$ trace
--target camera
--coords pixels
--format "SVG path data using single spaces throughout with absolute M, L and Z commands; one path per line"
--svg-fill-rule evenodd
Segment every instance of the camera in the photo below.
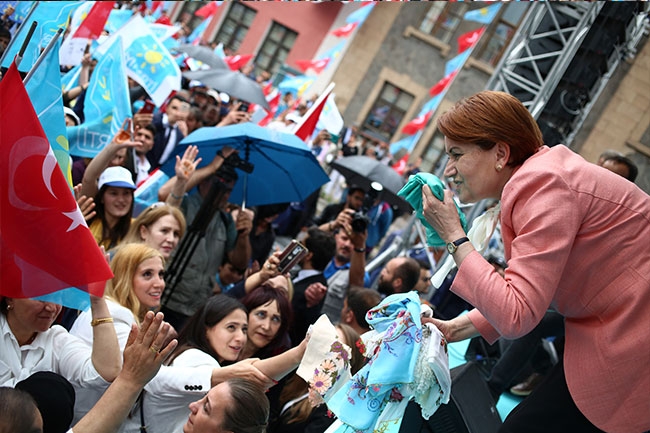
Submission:
M 367 214 L 380 194 L 383 190 L 383 186 L 378 182 L 372 182 L 370 186 L 370 190 L 366 193 L 360 210 L 354 213 L 351 224 L 352 230 L 358 233 L 362 233 L 366 231 L 369 224 L 370 220 Z
M 222 182 L 227 184 L 235 181 L 239 178 L 235 170 L 235 169 L 239 169 L 247 173 L 252 173 L 254 166 L 253 164 L 244 160 L 235 152 L 233 152 L 226 158 L 224 160 L 220 168 L 216 171 L 216 175 Z

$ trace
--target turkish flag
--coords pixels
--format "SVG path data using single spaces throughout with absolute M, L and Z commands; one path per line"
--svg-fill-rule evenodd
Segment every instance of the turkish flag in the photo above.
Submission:
M 331 83 L 327 90 L 322 94 L 318 98 L 305 114 L 293 133 L 304 141 L 305 141 L 312 135 L 315 129 L 328 97 L 333 87 Z
M 99 1 L 94 4 L 81 24 L 76 30 L 72 38 L 98 39 L 101 34 L 102 33 L 115 2 L 113 1 Z
M 405 153 L 403 157 L 399 159 L 396 163 L 392 165 L 392 167 L 398 174 L 403 175 L 405 171 L 409 157 L 409 153 Z
M 338 37 L 346 37 L 350 35 L 358 25 L 358 22 L 354 22 L 338 28 L 332 31 L 331 34 Z
M 276 114 L 280 103 L 281 97 L 281 93 L 276 89 L 273 94 L 268 95 L 266 99 L 269 102 L 270 110 L 266 116 L 258 122 L 258 126 L 266 126 L 272 121 Z
M 69 187 L 60 169 L 25 89 L 16 66 L 13 62 L 0 84 L 0 207 L 2 214 L 0 221 L 0 295 L 18 298 L 36 297 L 74 287 L 102 297 L 105 282 L 113 276 L 106 260 L 88 228 Z
M 431 88 L 428 93 L 432 96 L 435 96 L 439 94 L 444 90 L 445 90 L 456 75 L 458 71 L 456 69 L 446 76 L 433 86 Z
M 247 54 L 243 55 L 226 56 L 224 59 L 230 68 L 232 70 L 236 71 L 248 63 L 253 56 L 252 54 Z
M 404 126 L 401 133 L 412 135 L 424 128 L 430 119 L 432 115 L 432 111 L 431 111 L 417 117 Z
M 326 57 L 325 59 L 313 60 L 296 60 L 296 65 L 305 73 L 309 68 L 314 69 L 318 73 L 322 72 L 328 64 L 330 59 Z
M 200 17 L 204 18 L 204 19 L 210 16 L 214 15 L 220 3 L 215 1 L 208 1 L 205 5 L 201 7 L 197 10 L 196 11 L 194 15 Z
M 463 34 L 458 38 L 458 52 L 461 53 L 476 44 L 480 38 L 486 28 L 483 27 Z

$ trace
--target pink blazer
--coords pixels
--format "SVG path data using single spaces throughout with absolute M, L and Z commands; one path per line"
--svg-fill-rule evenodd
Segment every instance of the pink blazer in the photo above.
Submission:
M 608 432 L 632 433 L 650 430 L 650 197 L 628 180 L 588 162 L 564 146 L 544 147 L 518 168 L 504 188 L 500 220 L 508 267 L 502 279 L 477 252 L 470 253 L 460 266 L 452 290 L 477 308 L 468 314 L 472 322 L 491 343 L 501 335 L 510 339 L 523 336 L 533 329 L 549 307 L 565 316 L 565 343 L 564 362 L 568 388 L 579 409 L 596 426 Z

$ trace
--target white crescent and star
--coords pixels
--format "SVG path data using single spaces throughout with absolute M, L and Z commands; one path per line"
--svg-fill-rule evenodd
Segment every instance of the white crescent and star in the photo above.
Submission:
M 57 166 L 57 160 L 47 140 L 42 137 L 36 136 L 26 136 L 15 142 L 10 151 L 10 179 L 8 193 L 8 197 L 11 205 L 21 210 L 34 211 L 43 211 L 48 209 L 23 201 L 16 193 L 13 180 L 20 171 L 20 165 L 28 158 L 34 156 L 41 156 L 45 153 L 41 172 L 43 183 L 51 195 L 57 199 L 52 187 L 52 177 Z M 78 205 L 73 211 L 61 213 L 72 221 L 66 232 L 69 232 L 80 226 L 88 227 Z

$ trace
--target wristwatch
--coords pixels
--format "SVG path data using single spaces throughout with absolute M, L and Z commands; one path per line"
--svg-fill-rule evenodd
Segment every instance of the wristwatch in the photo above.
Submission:
M 468 237 L 463 237 L 455 241 L 447 243 L 446 246 L 447 250 L 449 254 L 453 254 L 457 251 L 458 247 L 464 243 L 469 241 Z

